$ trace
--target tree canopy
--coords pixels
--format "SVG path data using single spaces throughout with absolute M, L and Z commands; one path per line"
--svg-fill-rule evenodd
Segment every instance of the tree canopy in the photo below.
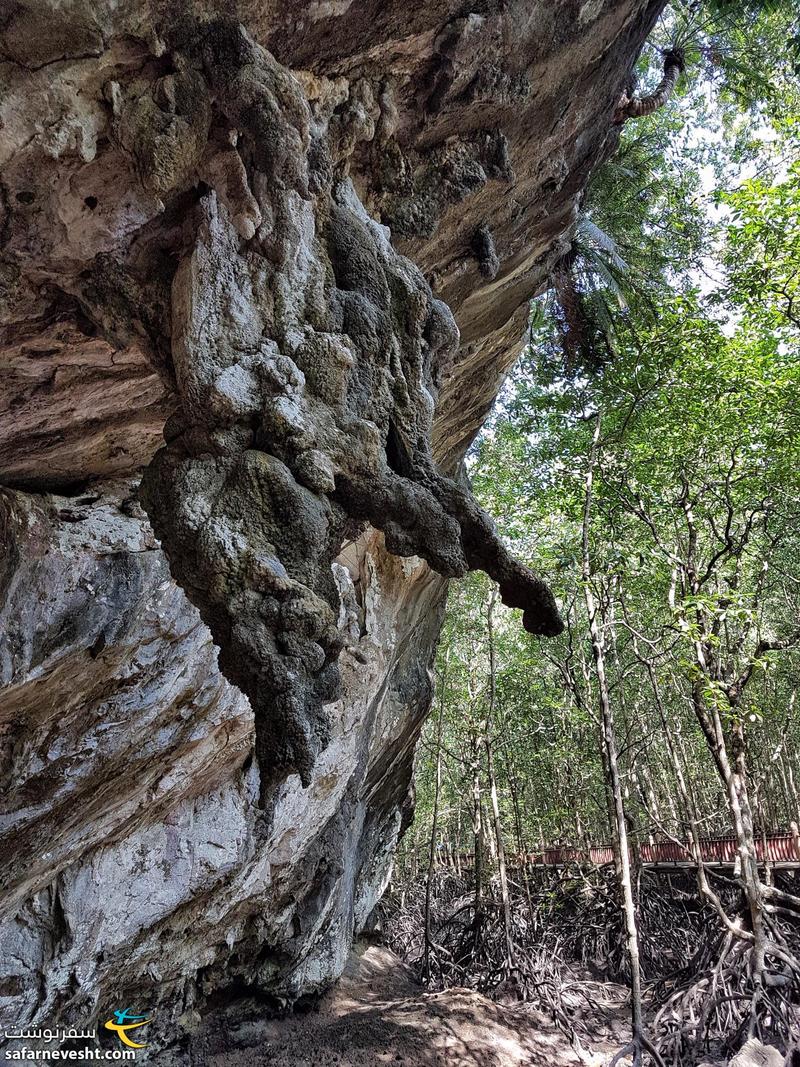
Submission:
M 623 122 L 618 150 L 594 176 L 568 251 L 553 271 L 549 291 L 532 304 L 528 343 L 468 461 L 473 488 L 514 552 L 550 581 L 567 622 L 563 636 L 547 641 L 526 637 L 514 613 L 496 603 L 490 581 L 478 574 L 453 585 L 437 666 L 437 701 L 419 754 L 418 815 L 401 863 L 416 863 L 419 854 L 475 855 L 474 924 L 481 914 L 480 864 L 498 862 L 504 902 L 508 895 L 504 853 L 526 854 L 556 842 L 613 845 L 623 898 L 629 899 L 628 934 L 644 906 L 623 861 L 648 841 L 675 840 L 698 870 L 698 888 L 726 941 L 713 961 L 727 998 L 694 1010 L 705 972 L 700 962 L 652 1024 L 660 1049 L 683 1063 L 713 1029 L 734 1029 L 731 1048 L 747 1032 L 785 1034 L 793 1023 L 773 989 L 785 979 L 799 991 L 797 897 L 766 880 L 757 858 L 759 836 L 800 822 L 800 713 L 796 697 L 800 656 L 800 197 L 796 13 L 789 4 L 672 3 L 641 60 L 639 92 L 653 91 L 666 48 L 680 47 L 684 69 L 673 92 L 647 117 Z M 698 841 L 721 833 L 736 838 L 741 900 L 728 897 L 702 867 Z M 643 1034 L 638 1054 L 660 1055 Z M 789 933 L 775 918 L 789 913 Z

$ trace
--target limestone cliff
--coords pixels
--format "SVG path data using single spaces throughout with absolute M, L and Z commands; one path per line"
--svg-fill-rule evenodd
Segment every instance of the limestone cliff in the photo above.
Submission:
M 520 347 L 529 300 L 564 247 L 586 179 L 614 143 L 613 111 L 660 0 L 482 0 L 471 5 L 335 0 L 211 3 L 20 0 L 0 16 L 0 412 L 0 591 L 0 740 L 3 756 L 0 907 L 0 1022 L 89 1022 L 124 1001 L 157 1013 L 150 1040 L 185 1051 L 205 1006 L 250 992 L 288 1002 L 321 988 L 341 971 L 350 942 L 383 890 L 408 800 L 414 748 L 430 697 L 430 670 L 448 577 L 485 568 L 534 634 L 558 632 L 558 610 L 545 584 L 511 559 L 458 475 L 459 463 Z

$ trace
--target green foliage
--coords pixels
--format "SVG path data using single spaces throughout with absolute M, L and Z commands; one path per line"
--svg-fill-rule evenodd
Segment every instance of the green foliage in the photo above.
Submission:
M 539 304 L 531 325 L 532 340 L 537 346 L 550 347 L 562 370 L 572 373 L 603 366 L 617 354 L 622 334 L 632 326 L 631 303 L 638 304 L 638 316 L 656 316 L 660 294 L 670 291 L 680 268 L 700 263 L 708 228 L 698 202 L 699 170 L 686 157 L 672 169 L 665 158 L 678 131 L 673 116 L 667 115 L 656 121 L 626 127 L 618 152 L 599 170 L 588 189 L 569 252 L 554 268 L 551 289 Z
M 557 290 L 534 304 L 528 345 L 468 463 L 475 491 L 515 553 L 552 582 L 568 626 L 560 638 L 543 641 L 524 635 L 516 613 L 497 606 L 494 628 L 496 713 L 491 727 L 506 847 L 531 849 L 546 841 L 609 838 L 606 790 L 598 735 L 596 683 L 583 596 L 581 530 L 588 456 L 596 415 L 603 415 L 590 528 L 591 586 L 599 606 L 633 837 L 667 833 L 686 839 L 686 812 L 677 791 L 675 765 L 683 767 L 704 833 L 729 829 L 726 800 L 694 707 L 717 712 L 732 748 L 743 740 L 752 778 L 756 821 L 763 826 L 785 824 L 799 816 L 800 716 L 796 707 L 800 605 L 800 164 L 785 164 L 800 131 L 796 94 L 772 46 L 787 40 L 794 13 L 779 4 L 674 4 L 652 54 L 643 61 L 643 82 L 658 68 L 659 50 L 681 33 L 691 62 L 677 98 L 658 114 L 624 127 L 619 148 L 591 184 Z M 437 667 L 437 699 L 444 725 L 441 838 L 458 850 L 471 851 L 472 781 L 476 766 L 486 788 L 481 746 L 490 692 L 487 611 L 491 589 L 485 577 L 473 576 L 454 584 Z M 428 726 L 421 761 L 421 819 L 415 832 L 420 849 L 432 798 L 434 731 Z M 712 66 L 712 104 L 697 85 L 697 67 Z M 746 53 L 755 75 L 735 58 Z
M 792 92 L 790 82 L 800 62 L 800 5 L 794 0 L 672 0 L 663 13 L 649 44 L 660 52 L 668 48 L 681 47 L 685 57 L 687 72 L 684 81 L 684 92 L 689 93 L 698 84 L 712 89 L 721 104 L 731 111 L 747 109 L 776 115 L 785 104 L 785 94 Z
M 735 191 L 721 194 L 719 199 L 733 211 L 725 257 L 728 279 L 725 297 L 742 307 L 755 328 L 774 333 L 796 343 L 800 338 L 800 163 L 796 162 L 790 167 L 785 180 L 772 184 L 760 179 L 747 180 Z
M 476 491 L 516 553 L 551 580 L 569 625 L 557 640 L 538 641 L 525 635 L 514 612 L 497 609 L 497 718 L 492 737 L 501 755 L 503 816 L 512 847 L 531 849 L 543 841 L 609 838 L 587 624 L 581 597 L 580 534 L 585 473 L 592 423 L 585 413 L 602 410 L 604 420 L 592 526 L 593 586 L 603 609 L 609 652 L 612 690 L 625 743 L 622 759 L 632 821 L 642 835 L 666 831 L 685 838 L 663 731 L 678 734 L 707 831 L 727 829 L 724 800 L 691 709 L 693 684 L 728 725 L 743 721 L 768 805 L 757 813 L 764 825 L 796 818 L 774 752 L 796 762 L 800 749 L 800 716 L 784 714 L 796 688 L 797 653 L 793 650 L 757 657 L 758 640 L 789 634 L 800 618 L 800 380 L 800 363 L 775 336 L 755 333 L 749 321 L 727 334 L 691 293 L 663 304 L 658 322 L 639 325 L 636 344 L 625 345 L 603 375 L 588 382 L 554 382 L 529 350 L 503 407 L 473 453 L 470 469 Z M 488 688 L 486 610 L 491 587 L 484 577 L 474 576 L 454 586 L 438 665 L 439 695 L 445 714 L 445 789 L 443 837 L 470 851 L 470 763 L 484 720 Z M 700 640 L 719 663 L 719 677 L 699 670 L 694 653 Z M 753 670 L 741 705 L 731 708 L 727 689 L 749 667 Z M 660 692 L 660 711 L 643 661 L 649 657 Z M 686 507 L 690 508 L 696 545 L 689 561 Z M 691 562 L 698 572 L 696 590 L 681 585 Z
M 619 149 L 597 173 L 587 192 L 569 249 L 553 268 L 548 293 L 535 305 L 531 323 L 531 342 L 548 353 L 567 376 L 598 371 L 617 355 L 622 334 L 658 314 L 663 296 L 686 286 L 691 273 L 698 275 L 720 235 L 721 224 L 706 195 L 709 169 L 722 184 L 750 163 L 774 173 L 783 165 L 776 152 L 792 152 L 800 141 L 798 86 L 791 51 L 800 41 L 800 5 L 776 2 L 673 0 L 662 16 L 639 64 L 640 93 L 650 92 L 662 74 L 663 56 L 677 47 L 686 58 L 686 72 L 672 98 L 652 115 L 623 125 Z M 790 212 L 793 204 L 774 205 L 776 214 Z M 744 210 L 747 206 L 734 198 L 729 206 Z

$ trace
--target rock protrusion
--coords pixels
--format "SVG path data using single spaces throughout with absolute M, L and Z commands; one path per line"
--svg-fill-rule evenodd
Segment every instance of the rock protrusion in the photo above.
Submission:
M 177 579 L 200 609 L 221 649 L 221 669 L 250 697 L 256 715 L 257 751 L 265 779 L 294 770 L 308 782 L 314 761 L 327 740 L 326 705 L 338 694 L 339 596 L 330 570 L 348 528 L 368 522 L 384 532 L 388 549 L 401 556 L 419 555 L 444 576 L 455 577 L 480 567 L 498 581 L 504 601 L 523 610 L 523 624 L 534 634 L 555 634 L 562 628 L 554 599 L 545 585 L 509 556 L 490 520 L 465 489 L 437 471 L 430 446 L 437 382 L 459 343 L 456 322 L 412 263 L 393 249 L 387 230 L 367 216 L 349 180 L 315 167 L 327 131 L 315 128 L 298 83 L 235 24 L 220 21 L 207 30 L 201 52 L 212 52 L 217 116 L 240 129 L 236 152 L 244 172 L 214 184 L 253 192 L 246 211 L 231 206 L 231 196 L 210 190 L 197 207 L 195 242 L 175 273 L 172 288 L 172 349 L 181 408 L 167 429 L 168 445 L 157 455 L 143 481 L 143 500 Z M 490 233 L 484 241 L 484 260 L 497 264 Z M 339 154 L 342 124 L 333 131 Z

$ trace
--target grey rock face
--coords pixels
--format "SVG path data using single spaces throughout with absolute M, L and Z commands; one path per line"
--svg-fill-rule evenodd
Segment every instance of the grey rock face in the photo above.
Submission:
M 241 984 L 290 1000 L 322 985 L 344 965 L 354 929 L 364 922 L 383 889 L 406 795 L 416 738 L 429 698 L 428 653 L 438 629 L 444 584 L 420 561 L 389 558 L 377 533 L 363 539 L 347 555 L 357 583 L 343 566 L 336 571 L 346 605 L 340 625 L 348 643 L 340 661 L 347 698 L 329 706 L 329 742 L 317 760 L 306 789 L 295 775 L 272 788 L 269 817 L 258 808 L 258 773 L 252 759 L 253 716 L 246 698 L 220 676 L 209 632 L 175 583 L 145 521 L 119 510 L 130 488 L 121 484 L 91 503 L 4 491 L 0 505 L 6 545 L 2 727 L 4 767 L 9 769 L 4 798 L 0 957 L 3 962 L 3 1018 L 9 1027 L 21 1019 L 92 1019 L 119 999 L 159 1004 L 158 1027 L 167 1035 L 178 1021 L 189 1027 L 195 1009 L 211 991 Z
M 409 817 L 412 756 L 430 696 L 430 670 L 448 577 L 478 566 L 492 573 L 535 633 L 553 631 L 558 622 L 546 588 L 511 560 L 460 482 L 450 479 L 520 346 L 527 299 L 541 286 L 591 170 L 613 144 L 612 108 L 660 4 L 657 0 L 481 4 L 467 15 L 455 5 L 237 3 L 235 19 L 217 20 L 215 4 L 21 2 L 0 24 L 0 478 L 0 753 L 0 1024 L 92 1022 L 125 1002 L 157 1012 L 151 1042 L 186 1048 L 208 998 L 254 992 L 290 1001 L 331 981 L 384 886 L 401 822 Z M 169 563 L 137 499 L 144 468 L 144 499 Z

